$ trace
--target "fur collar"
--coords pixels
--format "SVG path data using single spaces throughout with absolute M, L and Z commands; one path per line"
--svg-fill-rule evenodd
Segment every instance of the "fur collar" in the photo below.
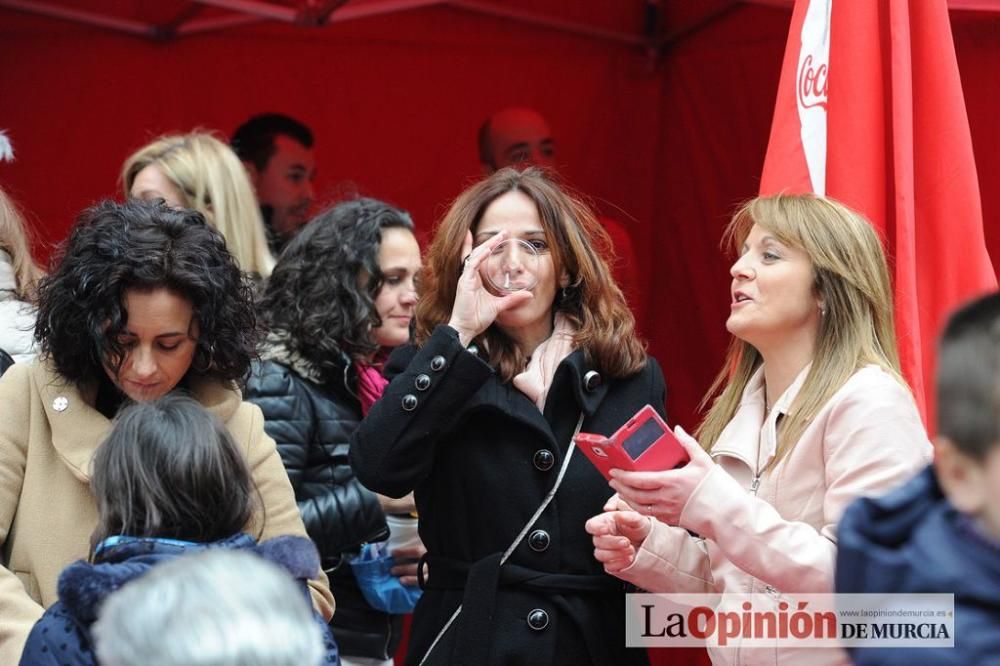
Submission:
M 318 368 L 304 357 L 290 349 L 287 344 L 288 337 L 279 331 L 270 331 L 267 336 L 260 351 L 260 358 L 265 361 L 271 361 L 287 367 L 300 376 L 317 384 L 323 384 Z
M 58 595 L 68 612 L 82 622 L 89 624 L 96 619 L 98 609 L 105 598 L 125 584 L 147 573 L 153 566 L 188 553 L 214 548 L 251 551 L 287 570 L 293 577 L 304 580 L 319 575 L 319 558 L 315 547 L 309 539 L 296 536 L 282 536 L 257 544 L 249 535 L 239 534 L 224 540 L 207 544 L 195 544 L 183 545 L 151 539 L 128 540 L 103 552 L 99 563 L 91 563 L 81 560 L 69 565 L 58 578 Z
M 262 360 L 275 362 L 288 368 L 301 377 L 321 386 L 325 384 L 318 368 L 300 354 L 291 350 L 288 345 L 288 336 L 281 331 L 270 331 L 261 347 L 260 356 Z M 344 369 L 346 387 L 347 378 L 346 374 L 352 366 L 351 360 L 345 353 L 341 352 L 340 364 Z

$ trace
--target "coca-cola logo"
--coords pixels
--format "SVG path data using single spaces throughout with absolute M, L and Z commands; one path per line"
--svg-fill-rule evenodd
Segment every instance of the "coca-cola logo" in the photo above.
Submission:
M 813 55 L 809 54 L 802 62 L 798 72 L 797 92 L 799 105 L 804 108 L 821 107 L 825 110 L 827 105 L 827 95 L 828 67 L 826 63 L 821 63 L 814 68 Z

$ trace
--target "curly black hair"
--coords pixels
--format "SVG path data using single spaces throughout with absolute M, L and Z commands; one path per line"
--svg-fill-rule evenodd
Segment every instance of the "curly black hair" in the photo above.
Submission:
M 125 291 L 132 289 L 146 290 L 164 287 L 190 300 L 199 329 L 196 351 L 188 374 L 242 384 L 248 376 L 259 336 L 250 279 L 241 271 L 226 247 L 224 238 L 196 211 L 168 208 L 162 201 L 118 203 L 108 200 L 86 210 L 79 216 L 68 240 L 61 247 L 51 274 L 41 280 L 38 291 L 38 317 L 35 333 L 42 355 L 50 359 L 59 375 L 80 386 L 99 379 L 105 366 L 118 373 L 127 351 L 117 340 L 128 324 L 128 313 L 124 305 Z
M 414 225 L 408 213 L 375 199 L 360 198 L 339 204 L 317 215 L 286 247 L 266 283 L 260 305 L 261 315 L 269 329 L 280 338 L 291 352 L 299 355 L 312 365 L 324 382 L 336 381 L 343 369 L 345 355 L 355 362 L 370 357 L 378 348 L 371 331 L 382 324 L 373 302 L 383 283 L 378 260 L 382 229 L 400 227 L 413 231 Z

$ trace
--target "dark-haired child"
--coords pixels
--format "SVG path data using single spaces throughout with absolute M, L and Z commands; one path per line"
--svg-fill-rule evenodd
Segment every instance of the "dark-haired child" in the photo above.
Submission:
M 58 578 L 58 601 L 49 608 L 31 631 L 20 664 L 95 664 L 90 629 L 106 597 L 159 564 L 196 551 L 215 548 L 253 552 L 283 568 L 302 585 L 302 593 L 308 597 L 306 581 L 318 573 L 319 562 L 314 545 L 302 536 L 281 536 L 257 544 L 255 537 L 242 532 L 260 500 L 243 456 L 226 428 L 194 399 L 174 393 L 150 402 L 132 404 L 121 411 L 110 433 L 95 453 L 91 485 L 99 510 L 98 524 L 92 536 L 91 560 L 74 562 Z M 324 634 L 327 650 L 325 663 L 338 663 L 336 646 L 317 613 L 317 622 Z
M 954 593 L 954 648 L 862 648 L 851 651 L 855 664 L 934 664 L 939 665 L 1000 664 L 1000 294 L 991 294 L 967 305 L 952 316 L 940 340 L 937 377 L 938 432 L 934 464 L 894 492 L 879 498 L 859 500 L 848 508 L 840 522 L 836 585 L 840 593 Z

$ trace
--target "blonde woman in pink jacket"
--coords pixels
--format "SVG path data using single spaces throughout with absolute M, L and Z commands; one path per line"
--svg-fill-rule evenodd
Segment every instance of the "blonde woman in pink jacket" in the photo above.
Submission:
M 614 471 L 611 485 L 618 494 L 586 526 L 594 541 L 595 555 L 607 571 L 650 592 L 695 593 L 762 593 L 776 602 L 793 594 L 833 592 L 837 523 L 847 503 L 860 496 L 882 493 L 915 474 L 930 460 L 931 448 L 912 396 L 899 371 L 888 270 L 879 239 L 865 218 L 832 200 L 814 195 L 780 195 L 753 199 L 738 211 L 726 232 L 739 254 L 732 267 L 731 312 L 726 325 L 734 337 L 726 363 L 709 393 L 715 399 L 695 438 L 675 429 L 692 460 L 682 469 L 657 472 Z M 839 649 L 725 648 L 708 646 L 713 664 L 849 664 L 847 653 Z

